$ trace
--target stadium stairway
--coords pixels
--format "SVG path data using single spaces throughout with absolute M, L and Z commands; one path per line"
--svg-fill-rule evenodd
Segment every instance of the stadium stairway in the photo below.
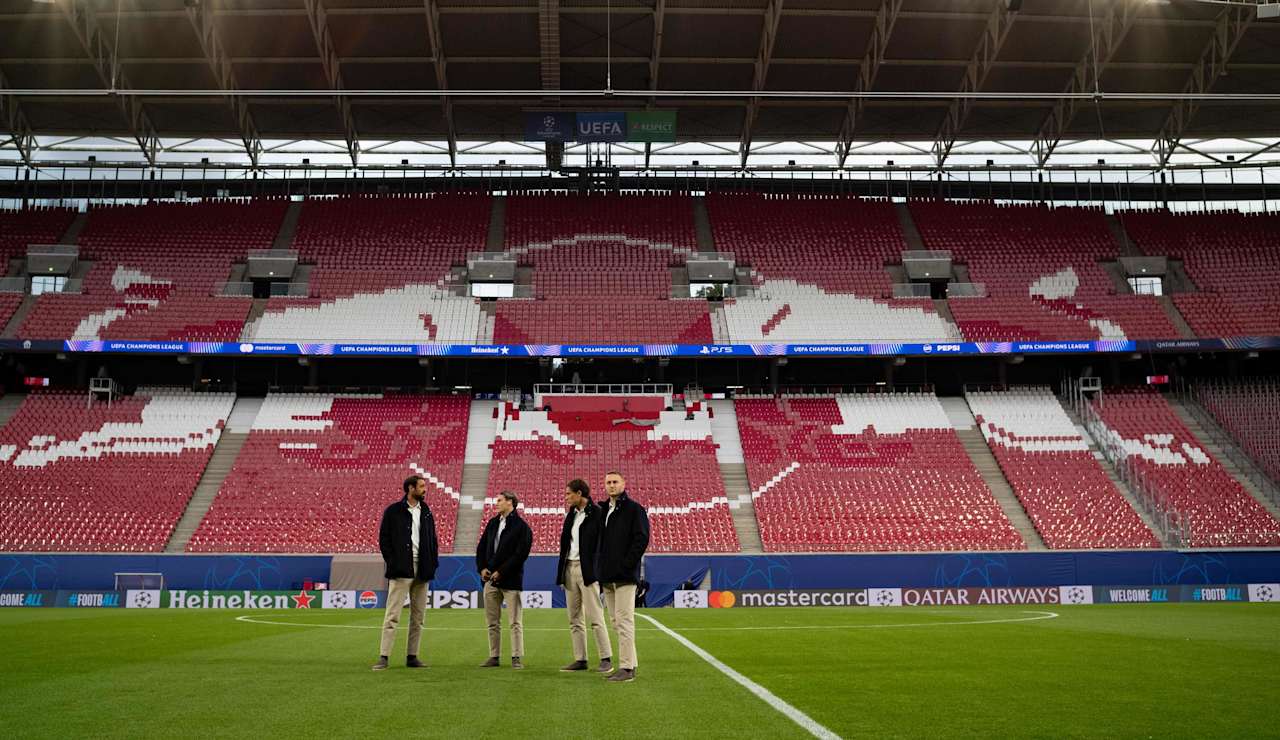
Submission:
M 174 529 L 164 551 L 170 553 L 180 553 L 185 551 L 187 544 L 211 506 L 224 481 L 231 471 L 237 458 L 249 435 L 247 432 L 237 432 L 227 431 L 222 434 L 186 508 Z
M 497 401 L 473 401 L 470 408 L 469 421 L 454 545 L 454 554 L 472 554 L 479 536 L 492 454 L 492 446 L 498 425 L 494 415 L 498 405 Z
M 1115 214 L 1106 214 L 1105 219 L 1106 225 L 1114 240 L 1117 246 L 1119 255 L 1126 256 L 1141 256 L 1142 252 L 1137 247 L 1124 229 L 1122 224 Z
M 1162 295 L 1157 297 L 1157 301 L 1162 307 L 1166 315 L 1175 328 L 1177 328 L 1182 338 L 1195 338 L 1195 333 L 1177 308 L 1172 299 L 1169 295 Z
M 895 208 L 906 244 L 908 250 L 923 250 L 927 249 L 917 228 L 911 216 L 910 211 L 906 203 L 895 203 Z
M 985 438 L 977 426 L 976 420 L 966 400 L 960 397 L 940 397 L 939 401 L 969 457 L 1006 516 L 1027 544 L 1029 550 L 1044 550 L 1048 549 L 1013 490 L 988 446 Z
M 272 245 L 272 249 L 292 249 L 298 223 L 302 210 L 303 203 L 299 201 L 291 201 Z
M 712 400 L 708 403 L 714 415 L 711 419 L 712 438 L 716 445 L 716 456 L 728 500 L 728 504 L 742 554 L 759 554 L 764 552 L 748 480 L 735 408 L 732 400 Z
M 80 234 L 84 228 L 88 221 L 88 212 L 78 213 L 67 229 L 62 235 L 59 240 L 59 244 L 68 245 L 77 244 Z
M 709 215 L 706 207 L 705 198 L 701 197 L 694 197 L 693 204 L 696 238 L 699 251 L 706 252 L 714 252 L 716 249 Z
M 36 305 L 39 296 L 28 294 L 24 296 L 22 301 L 18 308 L 13 314 L 0 335 L 0 337 L 8 339 L 18 338 L 17 333 L 29 315 Z
M 1062 404 L 1060 397 L 1058 402 L 1089 446 L 1089 450 L 1112 483 L 1138 515 L 1150 531 L 1155 534 L 1162 547 L 1175 550 L 1177 546 L 1172 540 L 1148 515 L 1139 501 L 1138 496 L 1119 475 L 1113 463 L 1103 454 L 1096 441 L 1077 413 L 1068 405 Z
M 491 211 L 487 234 L 485 251 L 501 253 L 505 248 L 506 196 L 493 196 L 491 203 Z
M 1245 490 L 1267 509 L 1272 516 L 1280 521 L 1280 497 L 1274 484 L 1230 439 L 1226 432 L 1211 419 L 1207 412 L 1190 402 L 1170 396 L 1166 398 L 1177 415 L 1200 443 Z
M 10 393 L 0 397 L 0 428 L 2 428 L 17 412 L 26 398 L 26 394 Z

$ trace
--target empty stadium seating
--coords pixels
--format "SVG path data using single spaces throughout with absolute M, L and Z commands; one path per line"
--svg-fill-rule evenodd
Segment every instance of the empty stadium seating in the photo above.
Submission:
M 893 300 L 892 280 L 884 265 L 899 262 L 906 246 L 893 203 L 848 197 L 804 197 L 751 194 L 711 194 L 705 198 L 717 249 L 732 254 L 739 265 L 751 265 L 756 282 L 755 296 L 726 300 L 724 310 L 730 338 L 735 341 L 894 340 L 951 340 L 960 338 L 957 328 L 938 314 L 929 300 Z
M 441 552 L 452 551 L 467 431 L 469 398 L 456 396 L 289 394 L 269 394 L 233 467 L 187 548 L 190 552 L 378 552 L 378 522 L 385 507 L 402 495 L 402 480 L 416 472 L 428 479 L 427 502 L 434 514 Z
M 482 194 L 435 194 L 421 198 L 355 197 L 309 199 L 304 203 L 293 244 L 301 262 L 310 265 L 308 298 L 271 298 L 265 314 L 246 328 L 244 339 L 267 341 L 361 341 L 476 342 L 490 330 L 476 300 L 442 288 L 453 264 L 465 264 L 468 254 L 484 250 L 492 199 Z
M 1272 214 L 1217 213 L 1209 214 L 1176 214 L 1160 211 L 1122 214 L 1125 230 L 1144 253 L 1182 259 L 1187 275 L 1200 292 L 1173 294 L 1173 301 L 1195 333 L 1203 337 L 1280 336 L 1280 235 L 1280 216 Z
M 550 399 L 551 412 L 506 409 L 499 420 L 486 496 L 485 519 L 493 515 L 497 494 L 511 489 L 520 497 L 522 514 L 534 529 L 534 552 L 558 552 L 560 532 L 565 513 L 563 493 L 566 481 L 582 477 L 592 488 L 595 501 L 604 502 L 603 480 L 606 473 L 616 469 L 626 477 L 628 494 L 647 508 L 652 531 L 649 552 L 737 552 L 739 548 L 715 454 L 707 411 L 698 411 L 690 421 L 683 411 L 665 411 L 662 396 L 585 396 L 566 400 Z M 479 531 L 466 535 L 478 539 Z
M 92 210 L 79 240 L 81 260 L 94 263 L 83 280 L 83 294 L 42 294 L 18 334 L 25 338 L 56 339 L 108 339 L 234 341 L 239 338 L 251 304 L 250 298 L 215 296 L 218 284 L 227 280 L 233 263 L 244 260 L 247 249 L 271 247 L 287 203 L 280 200 L 256 200 L 248 202 L 215 201 L 193 204 L 159 203 L 142 206 L 111 206 Z
M 966 397 L 980 428 L 1004 474 L 1047 546 L 1053 549 L 1116 548 L 1158 548 L 1158 540 L 1116 488 L 1089 450 L 1088 445 L 1052 393 L 1047 388 L 1025 388 L 1003 392 L 970 392 Z
M 1200 444 L 1161 395 L 1146 389 L 1108 391 L 1092 403 L 1104 426 L 1103 432 L 1113 446 L 1119 448 L 1143 479 L 1161 510 L 1174 512 L 1191 547 L 1250 546 L 1280 546 L 1280 525 Z
M 24 257 L 28 246 L 58 244 L 77 215 L 73 210 L 59 208 L 34 208 L 20 211 L 0 210 L 0 259 L 5 260 L 5 268 L 10 257 Z
M 936 397 L 931 392 L 775 398 L 740 398 L 735 403 L 747 470 L 762 540 L 767 551 L 916 551 L 1025 549 L 1025 545 L 974 467 Z
M 1280 383 L 1272 379 L 1233 382 L 1209 382 L 1198 384 L 1194 389 L 1195 398 L 1216 420 L 1244 452 L 1252 458 L 1272 481 L 1280 481 Z
M 691 198 L 671 196 L 629 197 L 621 196 L 509 196 L 506 206 L 506 252 L 531 270 L 532 298 L 498 300 L 492 340 L 513 343 L 705 343 L 713 340 L 712 325 L 705 300 L 671 299 L 671 265 L 683 263 L 696 244 Z
M 85 392 L 41 392 L 30 395 L 0 434 L 0 551 L 58 551 L 153 552 L 162 550 L 182 514 L 222 432 L 233 402 L 233 395 L 143 388 L 131 397 L 88 405 Z
M 1052 209 L 1035 205 L 1002 205 L 924 200 L 910 203 L 912 217 L 927 248 L 951 251 L 955 262 L 966 264 L 971 281 L 986 284 L 987 298 L 953 298 L 947 302 L 965 338 L 974 341 L 1134 339 L 1143 338 L 1174 338 L 1179 336 L 1154 297 L 1117 294 L 1114 283 L 1097 262 L 1115 259 L 1119 250 L 1107 228 L 1102 211 L 1073 208 Z

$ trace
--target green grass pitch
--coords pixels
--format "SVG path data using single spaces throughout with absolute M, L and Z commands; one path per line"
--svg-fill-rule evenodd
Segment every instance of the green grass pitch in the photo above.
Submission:
M 705 738 L 808 737 L 799 725 L 642 618 L 638 620 L 639 677 L 631 684 L 606 684 L 598 674 L 557 672 L 571 657 L 563 610 L 527 610 L 525 671 L 503 668 L 478 669 L 488 653 L 481 611 L 428 611 L 422 656 L 429 669 L 404 669 L 403 626 L 390 671 L 373 673 L 380 613 L 369 611 L 272 612 L 60 609 L 0 610 L 0 634 L 5 666 L 0 674 L 0 723 L 6 737 L 367 737 L 384 736 L 482 738 L 676 737 Z M 641 610 L 841 737 L 1081 737 L 1277 737 L 1280 733 L 1280 608 L 1269 604 L 1173 604 L 984 608 Z

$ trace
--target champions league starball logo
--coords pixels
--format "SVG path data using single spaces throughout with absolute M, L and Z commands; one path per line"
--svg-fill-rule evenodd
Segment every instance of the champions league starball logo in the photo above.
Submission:
M 349 597 L 346 592 L 338 592 L 332 594 L 330 600 L 330 607 L 333 608 L 344 609 L 351 608 Z
M 545 608 L 544 594 L 540 592 L 529 592 L 526 597 L 525 608 Z
M 1062 599 L 1062 603 L 1067 604 L 1087 604 L 1089 600 L 1086 596 L 1085 587 L 1078 586 L 1063 588 Z
M 680 591 L 681 606 L 684 608 L 696 608 L 701 605 L 701 599 L 698 591 Z

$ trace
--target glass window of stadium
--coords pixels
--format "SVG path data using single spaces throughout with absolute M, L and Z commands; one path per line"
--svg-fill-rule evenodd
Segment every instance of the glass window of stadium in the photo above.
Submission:
M 1129 277 L 1128 281 L 1134 293 L 1138 295 L 1146 295 L 1159 296 L 1163 294 L 1163 289 L 1162 278 L 1158 277 Z
M 38 295 L 49 292 L 60 292 L 64 290 L 67 282 L 67 276 L 33 276 L 31 286 L 31 295 Z
M 485 298 L 507 298 L 514 297 L 514 284 L 509 282 L 471 282 L 471 294 L 474 297 Z

